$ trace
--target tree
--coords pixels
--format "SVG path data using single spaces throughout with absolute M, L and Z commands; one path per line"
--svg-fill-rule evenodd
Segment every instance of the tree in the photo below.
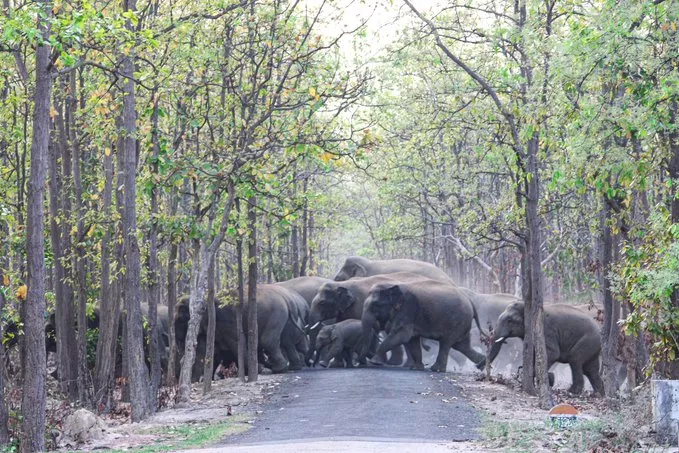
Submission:
M 46 272 L 44 258 L 44 203 L 47 163 L 49 154 L 50 106 L 52 83 L 52 71 L 50 37 L 50 18 L 52 10 L 51 2 L 44 2 L 38 12 L 38 26 L 39 36 L 36 49 L 35 64 L 35 80 L 33 126 L 33 135 L 31 145 L 31 170 L 29 182 L 27 209 L 27 291 L 24 315 L 24 328 L 26 355 L 23 370 L 22 420 L 20 451 L 25 452 L 45 451 L 46 368 L 46 360 L 44 326 Z

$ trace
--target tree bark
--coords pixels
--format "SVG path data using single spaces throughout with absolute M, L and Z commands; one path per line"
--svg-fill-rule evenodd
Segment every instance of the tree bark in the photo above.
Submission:
M 148 267 L 149 283 L 148 290 L 149 294 L 148 305 L 148 340 L 149 356 L 151 367 L 151 396 L 153 407 L 157 406 L 158 392 L 161 382 L 160 345 L 157 318 L 157 308 L 160 303 L 160 279 L 158 253 L 158 228 L 157 221 L 159 214 L 159 188 L 154 179 L 151 195 L 151 227 L 149 233 L 149 250 Z M 160 152 L 158 92 L 154 90 L 151 94 L 153 105 L 151 120 L 152 124 L 151 134 L 152 142 L 152 154 L 151 173 L 155 178 L 159 178 L 158 160 Z
M 602 332 L 602 342 L 603 378 L 606 395 L 613 396 L 617 391 L 617 372 L 615 358 L 618 348 L 618 341 L 619 329 L 617 323 L 619 316 L 619 304 L 615 301 L 611 288 L 610 274 L 613 264 L 613 238 L 609 223 L 611 219 L 611 209 L 605 198 L 604 194 L 603 206 L 600 212 L 601 244 L 602 281 L 604 316 Z
M 537 163 L 539 141 L 536 134 L 528 144 L 526 187 L 527 187 L 526 204 L 526 218 L 528 237 L 528 259 L 531 297 L 526 303 L 525 321 L 526 325 L 526 335 L 532 335 L 534 351 L 526 351 L 535 358 L 535 376 L 540 405 L 544 409 L 549 409 L 553 404 L 547 373 L 547 354 L 545 342 L 543 305 L 543 293 L 541 247 L 541 223 L 538 211 L 539 201 L 539 171 Z M 527 355 L 524 355 L 524 367 L 526 364 Z
M 124 164 L 120 170 L 123 174 L 124 188 L 124 204 L 122 220 L 124 236 L 125 266 L 124 283 L 126 314 L 125 328 L 126 332 L 126 347 L 124 353 L 127 359 L 132 421 L 136 422 L 144 419 L 156 410 L 151 393 L 151 385 L 144 358 L 143 329 L 140 305 L 140 279 L 141 267 L 136 214 L 136 171 L 137 157 L 136 100 L 134 75 L 135 67 L 133 60 L 134 48 L 129 54 L 121 56 L 121 67 L 123 103 L 122 111 L 123 141 L 122 155 Z M 123 11 L 136 11 L 136 0 L 123 0 Z M 134 28 L 129 18 L 126 22 L 126 28 L 133 33 Z
M 42 4 L 42 10 L 38 17 L 38 29 L 43 38 L 36 47 L 36 61 L 32 143 L 31 148 L 31 169 L 28 189 L 26 247 L 27 261 L 27 294 L 24 313 L 25 363 L 23 370 L 22 420 L 19 451 L 24 452 L 45 451 L 46 371 L 46 357 L 44 328 L 45 298 L 45 283 L 46 277 L 44 239 L 44 201 L 50 131 L 50 105 L 52 85 L 52 79 L 50 58 L 51 50 L 49 45 L 50 33 L 49 19 L 52 12 L 52 3 L 48 0 Z
M 110 397 L 113 387 L 120 310 L 118 300 L 115 295 L 114 285 L 111 281 L 111 246 L 115 225 L 111 224 L 106 227 L 101 246 L 101 300 L 99 334 L 95 367 L 95 393 L 94 402 L 100 410 L 110 406 Z M 112 212 L 112 203 L 114 168 L 112 152 L 109 148 L 103 157 L 104 175 L 105 182 L 102 197 L 104 215 L 110 220 Z
M 243 256 L 243 236 L 238 234 L 236 243 L 237 261 L 238 299 L 236 310 L 237 331 L 238 339 L 238 376 L 241 381 L 245 382 L 246 345 L 246 337 L 243 323 L 244 303 L 244 279 Z M 240 216 L 240 203 L 238 198 L 236 201 L 236 209 Z
M 258 336 L 257 313 L 257 276 L 258 272 L 257 265 L 257 216 L 256 212 L 257 198 L 252 196 L 248 201 L 247 210 L 248 226 L 249 230 L 248 247 L 248 303 L 247 307 L 248 323 L 248 382 L 255 382 L 258 378 Z
M 176 385 L 176 361 L 177 357 L 176 336 L 174 320 L 176 310 L 177 294 L 177 279 L 176 266 L 178 251 L 178 244 L 173 241 L 170 247 L 167 269 L 167 294 L 169 321 L 168 330 L 169 344 L 168 369 L 166 375 L 166 386 L 172 386 Z M 173 211 L 176 211 L 176 203 Z
M 206 394 L 211 390 L 211 385 L 213 376 L 214 364 L 215 334 L 216 327 L 215 290 L 215 271 L 216 263 L 213 258 L 208 270 L 207 281 L 207 302 L 208 328 L 206 338 L 206 346 L 204 363 L 203 382 L 203 393 Z
M 5 367 L 5 346 L 0 343 L 0 447 L 5 446 L 10 441 L 8 425 L 9 417 L 7 404 L 7 400 L 5 396 L 5 386 L 4 377 L 6 372 Z M 9 264 L 8 248 L 4 239 L 8 237 L 9 230 L 7 224 L 4 220 L 0 220 L 0 288 L 4 287 L 4 274 Z M 0 289 L 0 313 L 3 313 L 4 307 L 6 302 L 4 292 Z M 4 338 L 3 324 L 0 321 L 0 339 Z

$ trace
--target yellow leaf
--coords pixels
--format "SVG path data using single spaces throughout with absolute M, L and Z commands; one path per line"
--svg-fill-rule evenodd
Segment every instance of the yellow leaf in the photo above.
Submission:
M 111 155 L 111 149 L 109 148 L 105 148 L 104 152 L 107 157 Z
M 95 229 L 95 225 L 92 225 L 89 230 L 87 234 L 88 237 L 92 237 L 92 236 L 94 233 Z
M 313 87 L 312 86 L 309 90 L 309 92 L 310 96 L 315 97 L 316 97 L 316 89 Z
M 330 153 L 324 152 L 320 157 L 323 162 L 327 164 L 333 157 L 334 156 Z
M 93 193 L 90 198 L 95 201 L 99 199 L 99 195 L 95 193 Z
M 50 109 L 50 116 L 53 120 L 58 114 L 58 113 L 54 106 L 51 106 Z
M 3 275 L 3 286 L 9 286 L 10 282 L 9 277 L 8 275 Z
M 25 300 L 27 293 L 27 286 L 25 285 L 23 285 L 19 287 L 16 292 L 16 297 L 21 300 Z

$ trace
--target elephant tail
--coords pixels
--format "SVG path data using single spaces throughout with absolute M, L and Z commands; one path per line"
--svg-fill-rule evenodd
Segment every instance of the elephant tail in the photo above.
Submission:
M 490 335 L 483 330 L 480 324 L 479 318 L 478 317 L 478 313 L 474 304 L 475 303 L 471 303 L 472 308 L 473 312 L 473 317 L 476 324 L 479 330 L 480 334 L 482 340 L 486 340 L 489 341 L 490 339 Z

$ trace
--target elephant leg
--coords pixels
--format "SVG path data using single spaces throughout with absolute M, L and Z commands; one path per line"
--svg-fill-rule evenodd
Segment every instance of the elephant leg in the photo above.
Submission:
M 288 368 L 291 370 L 299 370 L 303 368 L 303 359 L 300 355 L 296 347 L 290 343 L 286 343 L 283 347 L 283 351 L 285 352 L 285 356 L 287 357 L 289 364 Z
M 599 357 L 597 356 L 592 359 L 583 365 L 583 370 L 585 375 L 589 380 L 593 388 L 595 394 L 597 394 L 601 396 L 605 396 L 605 392 L 604 385 L 602 379 L 600 375 Z
M 572 374 L 572 384 L 570 388 L 569 387 L 569 392 L 573 394 L 578 395 L 582 392 L 584 386 L 584 382 L 583 369 L 581 363 L 569 363 Z
M 439 349 L 435 363 L 430 367 L 430 370 L 436 372 L 445 372 L 447 368 L 448 354 L 452 346 L 450 340 L 439 340 Z
M 409 369 L 424 370 L 424 366 L 422 360 L 422 352 L 419 337 L 413 337 L 406 345 L 406 349 L 408 353 L 412 360 L 412 364 Z
M 548 382 L 550 387 L 554 387 L 553 386 L 555 382 L 555 376 L 553 372 L 548 372 Z
M 485 364 L 486 357 L 471 347 L 470 338 L 467 334 L 463 339 L 452 345 L 452 348 L 460 352 L 470 360 L 478 367 Z M 446 351 L 446 359 L 448 354 L 448 351 Z M 441 353 L 439 350 L 439 354 Z
M 262 349 L 265 351 L 269 359 L 270 367 L 273 373 L 281 373 L 286 371 L 288 367 L 287 361 L 283 355 L 280 343 L 280 332 L 271 331 L 264 334 L 260 340 Z
M 391 356 L 387 362 L 385 362 L 389 365 L 400 366 L 403 362 L 404 349 L 401 345 L 391 350 Z
M 353 349 L 347 347 L 344 351 L 344 356 L 347 369 L 348 368 L 352 368 L 354 367 L 353 360 Z

